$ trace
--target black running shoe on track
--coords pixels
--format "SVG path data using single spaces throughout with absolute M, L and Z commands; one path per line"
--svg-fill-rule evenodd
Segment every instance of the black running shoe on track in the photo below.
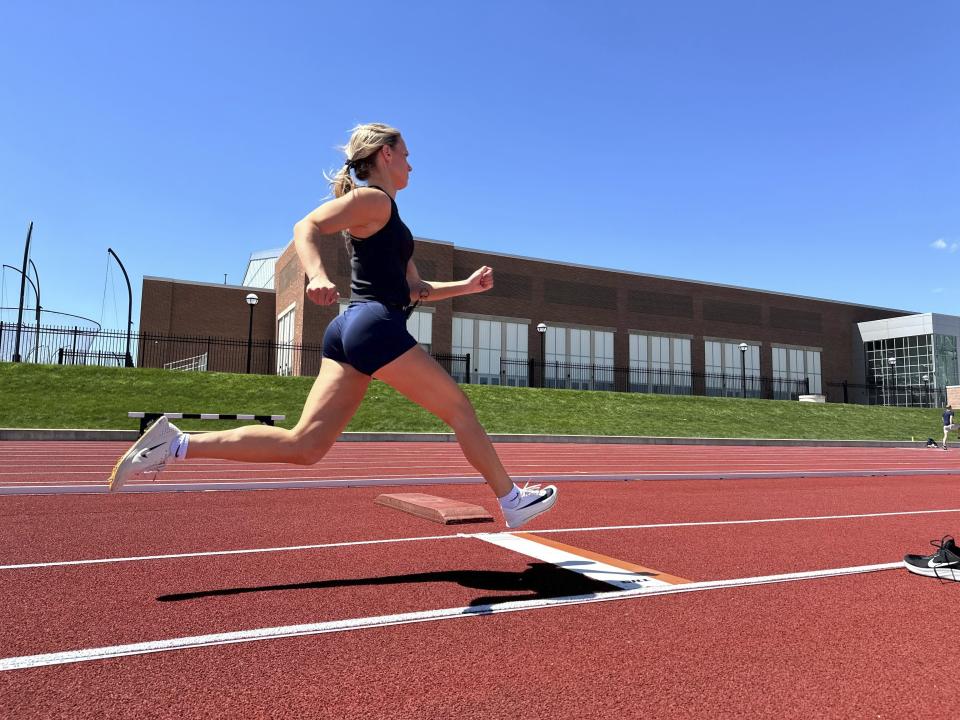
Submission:
M 909 554 L 904 557 L 904 565 L 908 571 L 917 574 L 944 580 L 960 581 L 960 549 L 956 545 L 953 536 L 945 536 L 939 542 L 931 541 L 931 545 L 938 549 L 933 555 L 924 556 Z

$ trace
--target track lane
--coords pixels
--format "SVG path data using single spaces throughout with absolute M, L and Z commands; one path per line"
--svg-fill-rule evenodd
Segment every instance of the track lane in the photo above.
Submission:
M 815 588 L 803 583 L 756 587 L 732 593 L 677 595 L 632 602 L 555 608 L 533 616 L 522 613 L 132 657 L 5 673 L 0 691 L 0 709 L 10 717 L 139 718 L 293 716 L 327 718 L 501 718 L 516 717 L 601 718 L 613 715 L 691 718 L 740 717 L 822 718 L 826 708 L 833 717 L 952 717 L 960 708 L 950 683 L 929 683 L 929 679 L 960 660 L 955 643 L 943 643 L 943 630 L 934 623 L 913 623 L 914 618 L 953 612 L 956 594 L 904 573 L 881 573 L 820 581 Z M 926 684 L 924 693 L 908 693 L 905 689 Z
M 934 618 L 952 617 L 959 586 L 892 571 L 869 575 L 680 595 L 174 652 L 4 673 L 0 681 L 0 717 L 105 717 L 288 716 L 401 718 L 600 717 L 643 714 L 677 717 L 815 717 L 824 713 L 852 717 L 953 717 L 960 709 L 950 687 L 929 681 L 960 658 Z M 534 527 L 565 531 L 544 536 L 614 555 L 621 549 L 648 566 L 684 574 L 649 559 L 695 562 L 696 548 L 718 544 L 727 560 L 748 565 L 788 559 L 795 545 L 814 548 L 800 557 L 851 558 L 844 564 L 864 564 L 870 554 L 927 552 L 926 541 L 958 526 L 957 514 L 750 525 L 573 532 L 595 526 L 960 508 L 959 476 L 563 484 L 559 506 Z M 454 534 L 464 527 L 444 528 L 371 505 L 380 488 L 89 497 L 13 497 L 0 500 L 0 559 L 58 559 L 216 548 L 263 547 L 355 539 Z M 118 618 L 167 612 L 141 603 L 178 605 L 182 610 L 167 617 L 202 627 L 217 617 L 210 604 L 239 623 L 254 606 L 265 620 L 310 611 L 347 610 L 356 596 L 372 611 L 395 599 L 412 607 L 414 599 L 460 602 L 482 591 L 450 581 L 278 589 L 161 603 L 145 589 L 160 580 L 191 593 L 192 581 L 288 584 L 283 577 L 308 578 L 302 557 L 326 552 L 292 554 L 277 564 L 281 554 L 201 561 L 149 562 L 72 576 L 61 569 L 25 578 L 66 612 L 61 638 L 71 635 L 69 605 L 82 599 L 73 633 L 94 641 L 106 626 L 121 635 L 135 626 Z M 401 576 L 395 568 L 419 571 L 421 561 L 367 549 L 356 556 Z M 492 497 L 482 485 L 419 489 L 496 508 Z M 481 568 L 517 573 L 528 560 L 483 555 Z M 46 614 L 20 618 L 40 638 L 52 623 Z M 446 550 L 434 561 L 458 569 L 473 550 L 448 557 Z M 552 682 L 551 692 L 527 693 L 529 676 L 535 687 Z M 33 592 L 27 589 L 2 600 L 7 607 Z M 184 574 L 170 570 L 192 562 L 197 571 Z M 112 588 L 117 603 L 101 607 Z M 57 574 L 71 582 L 50 584 Z
M 163 628 L 163 638 L 418 611 L 489 602 L 491 597 L 505 599 L 580 594 L 582 584 L 525 558 L 468 537 L 456 538 L 456 528 L 448 528 L 450 539 L 208 557 L 137 560 L 111 564 L 2 570 L 0 604 L 13 609 L 4 620 L 16 655 L 55 652 L 76 647 L 121 644 L 156 639 L 156 628 Z M 695 580 L 710 580 L 898 561 L 906 550 L 924 552 L 926 538 L 942 535 L 944 526 L 960 519 L 959 509 L 946 513 L 855 518 L 791 519 L 781 523 L 757 523 L 758 517 L 737 520 L 735 525 L 698 525 L 620 529 L 546 528 L 543 535 L 581 548 Z M 636 484 L 614 484 L 609 490 L 619 523 L 638 519 L 625 509 L 637 501 Z M 574 519 L 587 517 L 577 502 L 595 486 L 571 487 Z M 385 509 L 372 514 L 400 518 L 409 526 L 424 526 L 423 522 Z M 846 493 L 843 510 L 848 513 L 864 503 L 853 493 Z M 737 496 L 727 496 L 727 516 L 735 514 Z M 898 498 L 918 488 L 890 488 Z M 208 516 L 202 510 L 194 516 L 198 528 Z M 125 527 L 127 535 L 137 535 L 136 523 Z M 41 603 L 18 603 L 23 598 L 43 598 Z M 37 647 L 37 636 L 49 644 Z M 869 536 L 870 542 L 850 540 Z M 472 528 L 495 529 L 485 524 Z
M 463 530 L 484 532 L 504 529 L 495 498 L 485 485 L 453 485 L 441 487 L 411 486 L 408 491 L 435 494 L 480 505 L 490 512 L 498 522 L 463 526 L 440 526 L 373 504 L 383 488 L 270 491 L 236 493 L 128 494 L 97 496 L 14 496 L 0 501 L 0 565 L 265 547 L 280 547 L 422 535 L 455 534 Z M 826 478 L 623 483 L 564 483 L 556 508 L 530 525 L 530 529 L 612 526 L 687 521 L 712 521 L 959 508 L 960 504 L 960 476 L 870 478 Z
M 934 472 L 960 471 L 960 453 L 916 448 L 851 448 L 688 446 L 588 445 L 540 443 L 501 443 L 496 446 L 509 472 L 518 476 L 580 475 L 634 475 L 665 473 L 685 474 L 717 472 L 732 473 L 851 472 L 920 470 Z M 243 481 L 347 480 L 463 477 L 479 478 L 454 443 L 367 443 L 339 442 L 322 462 L 305 468 L 276 463 L 255 464 L 198 460 L 172 466 L 157 478 L 164 483 L 229 483 Z M 117 456 L 127 448 L 127 443 L 98 442 L 74 443 L 0 442 L 0 485 L 6 488 L 56 485 L 103 486 Z M 150 476 L 137 482 L 150 482 Z

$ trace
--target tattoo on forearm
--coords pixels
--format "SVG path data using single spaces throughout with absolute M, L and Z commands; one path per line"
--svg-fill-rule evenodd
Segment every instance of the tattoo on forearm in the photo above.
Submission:
M 428 283 L 421 281 L 419 292 L 419 299 L 422 301 L 427 299 L 430 295 L 432 288 Z

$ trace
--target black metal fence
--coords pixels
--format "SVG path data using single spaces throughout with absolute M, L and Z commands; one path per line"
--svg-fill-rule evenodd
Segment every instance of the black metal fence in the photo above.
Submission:
M 279 375 L 315 376 L 319 371 L 322 354 L 322 344 L 286 344 L 269 341 L 132 332 L 129 337 L 122 331 L 108 331 L 89 328 L 21 325 L 20 352 L 23 362 L 80 365 L 124 366 Z M 485 372 L 472 372 L 471 356 L 435 353 L 433 357 L 458 383 L 667 394 L 796 400 L 800 395 L 809 393 L 808 379 L 786 379 L 751 376 L 631 368 L 522 359 L 500 359 L 499 367 Z M 0 361 L 11 361 L 14 353 L 15 326 L 0 322 Z M 862 403 L 876 396 L 868 393 Z
M 545 362 L 533 358 L 526 360 L 500 359 L 500 378 L 487 380 L 488 384 L 584 390 L 598 390 L 662 394 L 797 400 L 799 396 L 809 392 L 809 381 L 805 379 L 785 379 L 729 374 L 699 373 L 688 371 L 630 368 L 550 361 Z
M 12 361 L 19 352 L 20 361 L 28 363 L 110 365 L 123 366 L 126 362 L 126 334 L 80 326 L 66 327 L 20 324 L 19 347 L 17 343 L 17 327 L 15 323 L 0 322 L 0 361 Z M 135 334 L 131 339 L 131 348 L 135 338 Z
M 471 355 L 468 353 L 464 355 L 433 353 L 432 356 L 458 383 L 471 384 Z
M 132 332 L 129 337 L 129 355 L 127 332 L 78 327 L 21 325 L 19 354 L 22 362 L 70 365 L 161 368 L 174 370 L 308 376 L 318 375 L 322 356 L 322 344 L 287 344 L 270 341 L 203 336 L 186 336 L 144 332 Z M 0 361 L 12 361 L 16 350 L 15 324 L 0 322 Z M 434 354 L 437 361 L 452 375 L 469 377 L 469 356 Z

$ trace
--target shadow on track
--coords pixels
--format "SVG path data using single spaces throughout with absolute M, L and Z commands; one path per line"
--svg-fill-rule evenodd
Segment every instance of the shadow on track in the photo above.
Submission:
M 564 596 L 598 594 L 618 590 L 613 586 L 546 563 L 530 563 L 528 568 L 522 572 L 474 570 L 458 570 L 365 578 L 324 580 L 305 583 L 265 586 L 230 588 L 164 595 L 155 598 L 161 602 L 178 602 L 205 598 L 264 592 L 311 590 L 341 587 L 378 585 L 411 584 L 435 582 L 452 582 L 466 588 L 497 592 L 528 593 L 524 595 L 514 595 L 474 598 L 469 606 L 490 605 L 509 601 L 543 599 Z

